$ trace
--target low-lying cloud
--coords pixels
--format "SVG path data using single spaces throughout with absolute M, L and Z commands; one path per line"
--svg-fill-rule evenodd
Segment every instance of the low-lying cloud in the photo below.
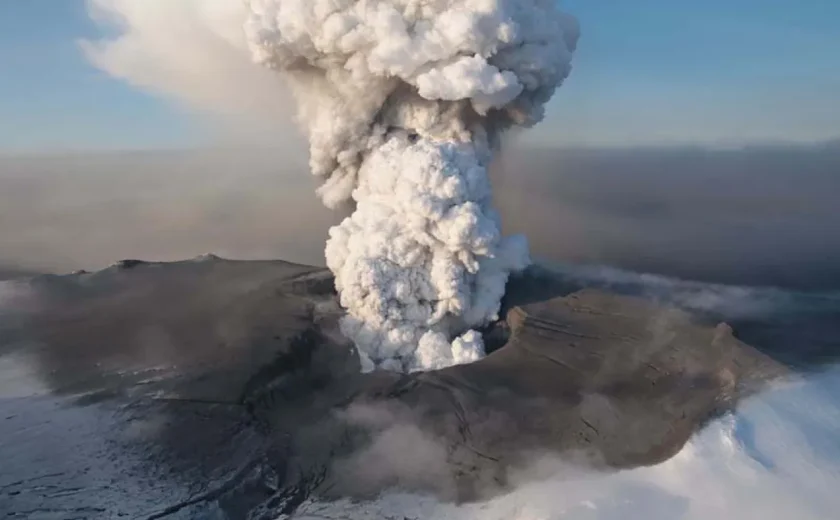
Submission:
M 840 215 L 835 196 L 840 186 L 836 173 L 840 167 L 840 145 L 835 143 L 821 146 L 749 148 L 738 150 L 673 149 L 583 150 L 512 149 L 498 166 L 494 182 L 507 231 L 527 233 L 535 256 L 546 260 L 609 265 L 633 270 L 729 284 L 770 285 L 812 290 L 824 290 L 840 288 L 840 236 L 832 230 Z
M 735 151 L 683 150 L 559 150 L 510 148 L 493 175 L 496 201 L 509 233 L 523 232 L 529 237 L 534 255 L 541 261 L 596 264 L 725 284 L 780 286 L 786 288 L 823 291 L 840 290 L 840 237 L 833 228 L 840 217 L 834 194 L 840 192 L 840 146 L 775 148 Z M 230 150 L 0 158 L 0 266 L 57 271 L 98 268 L 125 257 L 171 260 L 212 252 L 235 258 L 278 258 L 323 265 L 323 243 L 328 227 L 343 216 L 320 207 L 312 190 L 316 183 L 307 172 L 305 152 Z

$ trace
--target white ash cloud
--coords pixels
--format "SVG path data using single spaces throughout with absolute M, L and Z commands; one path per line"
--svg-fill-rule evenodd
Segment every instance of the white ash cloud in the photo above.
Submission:
M 299 103 L 299 119 L 309 137 L 311 171 L 324 181 L 318 193 L 330 208 L 352 201 L 356 212 L 331 230 L 325 253 L 348 314 L 341 328 L 357 345 L 364 369 L 424 370 L 473 361 L 484 355 L 480 334 L 473 330 L 496 318 L 508 275 L 529 265 L 527 242 L 522 236 L 502 238 L 499 218 L 493 207 L 487 171 L 503 131 L 513 126 L 530 126 L 542 120 L 544 105 L 567 76 L 578 37 L 577 21 L 559 10 L 554 0 L 251 0 L 246 32 L 255 61 L 284 73 Z
M 244 133 L 248 140 L 281 144 L 297 138 L 292 124 L 293 104 L 282 79 L 252 61 L 242 26 L 248 12 L 244 0 L 148 0 L 86 0 L 91 19 L 104 30 L 104 38 L 79 42 L 84 54 L 93 65 L 112 76 L 139 88 L 175 101 L 202 115 L 222 119 L 213 129 L 224 134 Z M 294 149 L 294 143 L 288 143 L 288 149 Z

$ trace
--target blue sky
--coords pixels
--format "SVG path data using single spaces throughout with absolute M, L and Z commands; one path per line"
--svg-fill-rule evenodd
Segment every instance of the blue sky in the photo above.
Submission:
M 190 146 L 200 143 L 200 131 L 194 119 L 174 104 L 132 88 L 91 66 L 76 43 L 80 38 L 95 38 L 102 33 L 90 20 L 83 0 L 0 0 L 0 150 L 109 149 L 175 147 Z
M 552 103 L 546 123 L 529 134 L 532 141 L 554 145 L 615 146 L 677 144 L 737 144 L 774 141 L 811 142 L 840 137 L 840 2 L 829 0 L 723 0 L 689 1 L 657 0 L 565 0 L 564 7 L 580 18 L 583 34 L 573 74 Z M 83 0 L 0 0 L 0 151 L 182 147 L 200 145 L 207 139 L 200 120 L 174 103 L 128 86 L 89 65 L 75 41 L 102 36 L 99 28 L 89 20 Z

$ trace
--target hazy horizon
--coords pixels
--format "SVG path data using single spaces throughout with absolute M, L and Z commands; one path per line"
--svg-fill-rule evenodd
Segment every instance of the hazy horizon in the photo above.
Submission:
M 738 149 L 711 149 L 700 147 L 571 148 L 555 149 L 513 142 L 506 148 L 493 173 L 495 194 L 507 231 L 527 234 L 535 257 L 547 261 L 602 264 L 705 281 L 781 286 L 812 290 L 840 288 L 840 237 L 830 229 L 840 214 L 831 195 L 839 190 L 840 147 L 835 141 L 813 146 L 755 146 Z M 327 211 L 314 196 L 315 180 L 307 172 L 305 152 L 233 147 L 214 149 L 43 154 L 0 157 L 0 264 L 3 270 L 60 272 L 103 267 L 121 259 L 176 260 L 208 253 L 242 259 L 275 258 L 323 266 L 323 245 L 327 229 L 341 219 L 344 213 Z

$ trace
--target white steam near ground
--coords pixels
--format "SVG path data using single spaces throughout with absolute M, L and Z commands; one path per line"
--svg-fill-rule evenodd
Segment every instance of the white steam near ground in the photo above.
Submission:
M 542 119 L 545 104 L 570 71 L 571 56 L 578 39 L 577 21 L 560 11 L 554 0 L 441 0 L 434 2 L 396 0 L 364 2 L 320 0 L 251 0 L 246 32 L 255 60 L 287 77 L 300 107 L 299 120 L 309 137 L 311 170 L 324 181 L 318 192 L 327 206 L 336 207 L 350 200 L 355 204 L 353 214 L 331 230 L 326 249 L 327 266 L 333 271 L 342 306 L 348 309 L 340 328 L 357 345 L 364 372 L 379 368 L 400 371 L 429 370 L 476 360 L 485 353 L 480 334 L 472 329 L 496 320 L 509 273 L 524 269 L 530 262 L 525 237 L 502 238 L 499 214 L 493 209 L 488 170 L 503 131 L 514 126 L 531 126 Z
M 398 489 L 387 490 L 368 501 L 309 501 L 287 519 L 386 519 L 579 520 L 639 518 L 654 520 L 764 519 L 772 520 L 833 518 L 840 509 L 840 499 L 835 492 L 840 484 L 840 446 L 835 435 L 840 428 L 840 366 L 835 364 L 820 371 L 800 374 L 740 403 L 736 410 L 716 419 L 693 436 L 677 455 L 655 466 L 612 472 L 596 472 L 574 463 L 575 455 L 566 455 L 562 460 L 552 453 L 533 454 L 530 464 L 512 472 L 511 492 L 486 501 L 456 504 Z M 773 320 L 791 313 L 832 312 L 835 317 L 840 309 L 840 293 L 797 293 L 773 288 L 728 286 L 687 281 L 608 268 L 564 266 L 553 268 L 553 274 L 564 279 L 638 295 L 695 312 Z M 378 434 L 370 449 L 352 461 L 356 466 L 338 467 L 358 481 L 386 482 L 393 473 L 406 480 L 430 481 L 444 487 L 451 484 L 446 469 L 446 448 L 404 421 L 392 410 L 364 410 L 350 412 L 368 424 L 379 425 Z M 794 341 L 785 347 L 794 351 L 802 346 Z
M 840 291 L 800 292 L 786 290 L 775 287 L 752 287 L 744 285 L 729 285 L 700 282 L 647 273 L 638 273 L 606 266 L 555 264 L 543 268 L 553 276 L 586 287 L 597 287 L 614 293 L 635 295 L 660 304 L 664 307 L 677 307 L 698 315 L 711 314 L 730 320 L 754 318 L 765 318 L 798 312 L 813 312 L 828 308 L 840 309 Z
M 674 457 L 659 465 L 607 474 L 596 473 L 559 461 L 548 455 L 519 473 L 515 491 L 490 501 L 460 505 L 439 502 L 431 497 L 397 492 L 385 493 L 370 502 L 307 502 L 294 514 L 286 518 L 298 520 L 353 519 L 553 520 L 557 519 L 594 520 L 617 520 L 629 518 L 652 520 L 707 520 L 711 519 L 820 520 L 835 517 L 840 504 L 836 491 L 840 486 L 840 446 L 836 441 L 836 433 L 840 427 L 840 409 L 835 399 L 840 387 L 840 370 L 834 369 L 797 382 L 786 384 L 747 401 L 736 412 L 714 422 L 698 434 Z M 390 438 L 391 445 L 401 445 Z

